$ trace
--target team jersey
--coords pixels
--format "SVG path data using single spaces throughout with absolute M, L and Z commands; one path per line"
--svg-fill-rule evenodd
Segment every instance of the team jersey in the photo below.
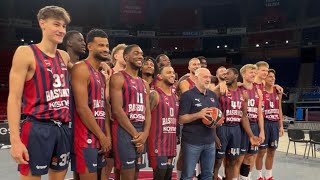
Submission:
M 105 132 L 105 126 L 106 110 L 105 103 L 106 105 L 105 92 L 105 88 L 106 88 L 104 75 L 99 71 L 95 70 L 89 63 L 86 59 L 84 62 L 87 66 L 90 74 L 89 83 L 87 87 L 88 92 L 87 97 L 88 95 L 88 106 L 92 112 L 94 116 L 97 123 L 103 132 Z M 94 148 L 100 148 L 100 144 L 98 138 L 84 125 L 83 121 L 77 112 L 75 104 L 74 107 L 75 107 L 74 111 L 73 124 L 74 139 L 74 143 L 81 147 Z
M 279 121 L 280 119 L 279 101 L 279 95 L 276 90 L 277 89 L 273 88 L 273 92 L 271 93 L 267 93 L 269 92 L 264 91 L 264 117 L 266 120 L 273 121 Z
M 150 133 L 148 139 L 148 154 L 151 156 L 176 156 L 176 131 L 178 116 L 179 103 L 176 95 L 172 93 L 170 96 L 166 95 L 159 87 L 155 90 L 158 94 L 158 105 L 152 110 L 151 115 L 151 124 Z
M 234 91 L 228 90 L 230 91 L 226 94 L 221 96 L 220 99 L 220 107 L 222 111 L 225 118 L 225 123 L 228 124 L 239 124 L 241 121 L 243 114 L 244 103 L 244 99 L 241 88 L 238 88 Z
M 33 76 L 31 80 L 26 81 L 24 85 L 22 110 L 23 114 L 29 117 L 40 121 L 53 120 L 63 122 L 70 122 L 70 113 L 69 109 L 70 99 L 70 85 L 68 72 L 67 67 L 62 58 L 60 54 L 57 49 L 54 57 L 50 57 L 41 51 L 35 44 L 30 45 L 35 57 L 36 68 Z
M 258 90 L 254 85 L 250 90 L 243 87 L 242 86 L 242 91 L 248 95 L 247 115 L 248 118 L 250 122 L 254 123 L 258 122 L 258 116 L 259 98 Z

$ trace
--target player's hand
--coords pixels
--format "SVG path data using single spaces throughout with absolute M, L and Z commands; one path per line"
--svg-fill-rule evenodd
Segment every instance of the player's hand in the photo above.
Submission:
M 199 119 L 210 118 L 210 116 L 211 118 L 210 113 L 212 113 L 212 109 L 207 107 L 205 108 L 203 108 L 200 112 L 199 110 L 198 115 Z
M 109 81 L 112 74 L 112 71 L 109 65 L 105 62 L 101 62 L 100 65 L 100 66 L 102 69 L 101 71 L 105 78 L 106 82 L 107 82 Z
M 104 135 L 105 136 L 100 137 L 99 140 L 101 146 L 101 150 L 104 152 L 106 152 L 110 151 L 112 146 L 111 145 L 111 138 Z
M 251 137 L 250 136 L 250 141 L 251 145 L 258 146 L 260 145 L 260 141 L 261 141 L 259 137 L 255 136 Z
M 284 128 L 282 127 L 280 127 L 279 131 L 279 135 L 281 138 L 284 134 Z
M 220 89 L 220 93 L 223 95 L 228 93 L 228 88 L 225 81 L 224 81 L 220 83 L 219 84 L 220 88 L 218 89 Z
M 283 94 L 283 92 L 284 92 L 282 87 L 278 85 L 274 85 L 274 86 L 279 94 Z
M 139 145 L 141 146 L 136 146 L 137 150 L 137 153 L 143 153 L 144 151 L 144 144 Z
M 216 136 L 215 139 L 215 143 L 216 149 L 221 149 L 221 147 L 222 145 L 220 140 L 219 137 Z
M 19 142 L 13 143 L 11 144 L 11 148 L 10 152 L 12 157 L 18 165 L 19 164 L 28 164 L 29 158 L 28 150 L 26 148 L 24 144 L 20 141 Z
M 138 132 L 138 134 L 134 136 L 132 142 L 137 145 L 137 144 L 141 143 L 139 144 L 145 144 L 146 140 L 148 136 L 146 133 L 142 132 Z
M 237 82 L 237 86 L 240 87 L 244 86 L 244 83 L 241 82 Z
M 264 131 L 262 131 L 259 133 L 260 143 L 261 145 L 263 143 L 265 139 L 265 135 Z

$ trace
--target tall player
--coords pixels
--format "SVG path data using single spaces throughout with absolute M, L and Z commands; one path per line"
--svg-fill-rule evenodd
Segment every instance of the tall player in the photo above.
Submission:
M 86 50 L 86 45 L 83 35 L 78 31 L 72 30 L 67 32 L 63 40 L 63 45 L 70 57 L 70 61 L 73 65 L 74 64 L 80 60 L 80 56 L 85 54 Z
M 128 45 L 124 51 L 124 58 L 127 64 L 125 70 L 115 74 L 111 77 L 110 88 L 112 111 L 114 121 L 112 125 L 112 133 L 113 147 L 115 158 L 115 165 L 116 169 L 120 170 L 120 177 L 116 177 L 117 179 L 128 180 L 137 179 L 137 175 L 136 170 L 144 166 L 145 166 L 144 148 L 146 140 L 149 134 L 151 120 L 149 98 L 149 89 L 148 84 L 138 77 L 138 70 L 141 68 L 143 59 L 143 53 L 141 49 L 138 45 Z
M 106 109 L 105 105 L 108 94 L 109 80 L 111 70 L 104 75 L 100 70 L 101 62 L 104 62 L 110 59 L 109 44 L 107 35 L 103 30 L 97 29 L 93 29 L 87 33 L 87 41 L 89 53 L 88 58 L 74 65 L 71 72 L 71 81 L 75 103 L 73 124 L 74 138 L 73 143 L 75 156 L 72 160 L 72 169 L 78 173 L 81 179 L 87 180 L 92 179 L 97 179 L 98 175 L 97 174 L 98 169 L 105 167 L 106 163 L 104 155 L 104 152 L 109 151 L 111 147 L 111 142 L 110 125 L 106 119 Z M 101 179 L 105 178 L 103 175 Z
M 242 90 L 248 95 L 248 99 L 247 114 L 250 124 L 251 129 L 254 135 L 260 137 L 260 144 L 262 144 L 265 138 L 264 131 L 264 124 L 262 110 L 262 97 L 263 99 L 262 91 L 253 85 L 257 68 L 254 64 L 245 64 L 240 70 L 241 76 L 243 77 L 243 81 Z M 242 136 L 241 141 L 240 156 L 236 163 L 235 174 L 234 178 L 237 178 L 240 172 L 240 179 L 243 180 L 248 179 L 250 173 L 249 172 L 251 168 L 251 164 L 253 164 L 255 157 L 258 152 L 258 146 L 252 146 L 250 143 L 248 137 L 242 127 L 241 132 Z
M 150 134 L 148 138 L 148 144 L 147 149 L 150 165 L 153 169 L 153 180 L 171 180 L 172 173 L 175 162 L 176 150 L 176 128 L 177 124 L 178 110 L 179 106 L 177 97 L 171 90 L 174 83 L 175 77 L 174 69 L 170 66 L 165 66 L 160 69 L 159 73 L 159 77 L 158 86 L 154 91 L 151 91 L 150 96 L 151 122 Z
M 272 173 L 273 162 L 275 151 L 278 146 L 279 137 L 283 136 L 284 131 L 283 127 L 283 123 L 282 104 L 281 105 L 282 98 L 282 94 L 278 94 L 276 88 L 274 87 L 275 81 L 275 76 L 276 72 L 272 68 L 268 72 L 265 82 L 264 103 L 264 119 L 265 139 L 264 143 L 260 147 L 260 149 L 256 161 L 256 168 L 258 171 L 258 180 L 273 180 Z M 266 160 L 265 159 L 266 176 L 264 179 L 262 176 L 262 172 L 263 160 L 265 153 L 267 153 Z
M 39 10 L 37 17 L 42 33 L 42 39 L 40 43 L 27 46 L 20 46 L 16 51 L 13 58 L 9 81 L 8 114 L 8 118 L 10 131 L 11 153 L 12 158 L 19 164 L 20 177 L 22 180 L 29 179 L 41 179 L 41 176 L 48 173 L 49 179 L 63 180 L 67 171 L 69 159 L 71 135 L 68 127 L 70 120 L 69 104 L 70 100 L 69 77 L 67 68 L 70 58 L 66 52 L 57 49 L 57 45 L 63 41 L 63 38 L 66 33 L 66 26 L 70 21 L 70 17 L 66 10 L 60 7 L 54 6 L 47 6 Z M 21 105 L 22 107 L 22 113 L 26 115 L 26 119 L 21 128 L 21 136 L 20 133 L 20 125 Z M 20 103 L 22 98 L 24 103 Z
M 217 132 L 218 149 L 214 169 L 214 180 L 218 179 L 218 172 L 224 158 L 226 157 L 226 162 L 225 171 L 227 180 L 233 180 L 238 178 L 233 178 L 235 174 L 234 170 L 236 161 L 240 154 L 241 137 L 241 133 L 240 124 L 248 135 L 252 145 L 259 145 L 259 138 L 254 135 L 250 127 L 249 121 L 247 117 L 247 103 L 248 97 L 237 85 L 238 71 L 234 68 L 227 69 L 226 80 L 225 78 L 229 91 L 229 92 L 224 95 L 220 95 L 220 108 L 223 113 L 225 118 L 225 122 L 222 126 L 217 128 Z M 220 93 L 216 91 L 217 95 Z

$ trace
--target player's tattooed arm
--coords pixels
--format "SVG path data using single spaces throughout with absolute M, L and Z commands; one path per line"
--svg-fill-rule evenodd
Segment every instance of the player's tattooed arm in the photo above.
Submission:
M 150 92 L 150 111 L 151 111 L 158 105 L 159 101 L 159 97 L 157 91 L 153 90 Z

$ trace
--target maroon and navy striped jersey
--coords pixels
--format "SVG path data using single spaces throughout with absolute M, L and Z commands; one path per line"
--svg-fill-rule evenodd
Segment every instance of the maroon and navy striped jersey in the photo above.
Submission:
M 189 84 L 189 89 L 193 89 L 191 88 L 195 87 L 195 85 L 194 81 L 192 81 L 190 77 L 186 79 Z
M 264 91 L 264 117 L 266 120 L 273 121 L 279 121 L 280 119 L 279 101 L 279 95 L 276 90 L 277 89 L 273 88 L 273 92 L 271 93 L 267 93 L 269 92 Z
M 139 77 L 134 78 L 127 73 L 124 70 L 119 72 L 122 73 L 124 78 L 124 82 L 122 91 L 123 101 L 123 109 L 127 116 L 130 121 L 134 123 L 137 122 L 143 123 L 145 121 L 145 117 L 146 97 L 147 93 L 145 85 L 143 80 Z M 113 116 L 114 122 L 117 122 L 116 118 L 114 117 Z
M 22 110 L 23 114 L 27 116 L 41 121 L 44 120 L 55 120 L 63 122 L 70 122 L 70 113 L 69 109 L 70 99 L 70 85 L 68 72 L 67 67 L 58 51 L 57 50 L 53 58 L 48 56 L 44 53 L 35 45 L 30 45 L 35 57 L 36 68 L 33 76 L 31 80 L 26 81 L 24 85 L 23 98 L 23 105 Z
M 253 86 L 256 87 L 256 88 L 261 90 L 261 92 L 263 92 L 265 88 L 263 83 L 259 84 L 257 83 L 253 83 Z
M 247 94 L 248 95 L 247 116 L 249 120 L 249 121 L 253 123 L 258 122 L 258 113 L 259 101 L 259 97 L 258 90 L 256 86 L 253 86 L 252 89 L 247 89 L 243 87 L 242 88 L 243 92 Z
M 225 123 L 228 124 L 235 124 L 240 123 L 241 120 L 243 115 L 244 101 L 244 99 L 241 88 L 236 88 L 238 89 L 234 91 L 228 90 L 230 91 L 226 94 L 221 96 L 220 99 L 220 105 L 221 111 L 222 111 L 225 118 Z
M 104 75 L 99 71 L 95 70 L 89 63 L 88 60 L 84 60 L 84 62 L 87 66 L 90 74 L 89 81 L 87 88 L 88 92 L 87 97 L 88 95 L 88 105 L 94 116 L 97 123 L 103 132 L 105 132 L 105 126 L 106 110 L 105 106 L 106 102 L 105 95 L 105 88 L 106 88 Z M 81 147 L 96 148 L 100 148 L 100 144 L 98 139 L 84 124 L 76 109 L 76 107 L 74 104 L 74 116 L 73 120 L 74 122 L 73 126 L 74 138 L 74 143 Z
M 148 155 L 153 156 L 176 156 L 176 131 L 178 116 L 179 103 L 176 95 L 172 93 L 170 96 L 166 95 L 159 87 L 155 90 L 158 94 L 158 98 L 159 102 L 157 106 L 152 110 L 151 115 L 151 124 L 150 133 L 148 139 L 148 146 L 147 144 Z

